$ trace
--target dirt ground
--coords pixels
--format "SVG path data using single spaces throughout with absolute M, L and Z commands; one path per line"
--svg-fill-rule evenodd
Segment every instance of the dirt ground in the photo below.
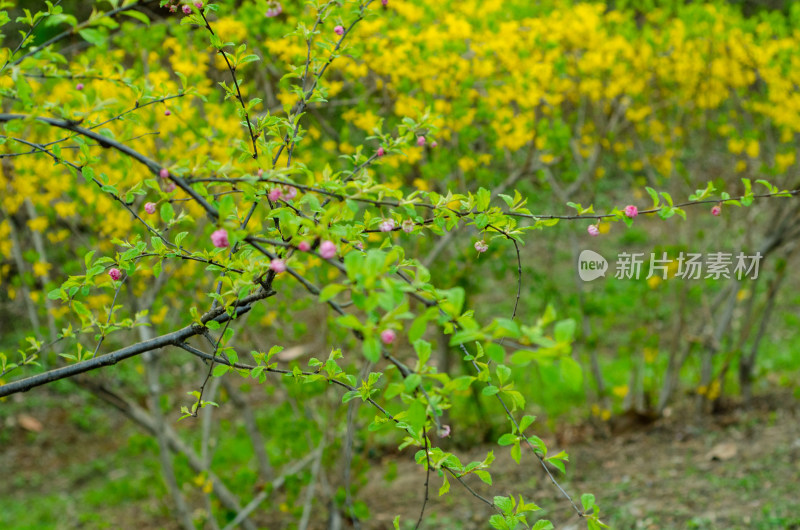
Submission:
M 800 529 L 800 425 L 798 418 L 800 403 L 786 391 L 759 398 L 748 411 L 734 405 L 721 414 L 695 416 L 691 403 L 658 421 L 645 424 L 633 418 L 616 418 L 613 433 L 587 425 L 567 427 L 556 433 L 543 436 L 551 451 L 565 450 L 571 455 L 567 476 L 558 479 L 578 504 L 581 493 L 593 492 L 601 509 L 602 519 L 613 528 L 676 529 L 690 528 L 725 529 Z M 121 472 L 119 461 L 105 461 L 97 455 L 115 452 L 114 439 L 123 446 L 123 437 L 97 437 L 57 414 L 39 419 L 49 427 L 34 438 L 36 424 L 24 426 L 19 415 L 4 422 L 5 437 L 0 445 L 0 477 L 0 506 L 26 506 L 35 496 L 56 495 L 63 500 L 90 486 L 103 491 L 114 486 L 108 481 Z M 412 461 L 413 450 L 377 459 L 359 496 L 368 505 L 373 518 L 361 524 L 361 529 L 389 529 L 394 515 L 401 514 L 401 528 L 414 528 L 424 496 L 425 472 Z M 552 484 L 548 482 L 533 455 L 524 453 L 519 466 L 510 457 L 507 448 L 495 448 L 496 461 L 491 472 L 494 482 L 491 487 L 470 476 L 466 480 L 477 493 L 489 498 L 516 492 L 543 508 L 539 517 L 550 519 L 558 530 L 586 528 Z M 108 505 L 107 512 L 88 519 L 80 515 L 83 507 L 68 501 L 57 528 L 176 528 L 168 513 L 168 500 L 149 497 Z M 438 497 L 441 478 L 432 474 L 429 501 L 421 529 L 488 529 L 489 508 L 452 480 L 449 494 Z M 478 447 L 468 450 L 451 449 L 465 462 L 483 459 L 489 447 Z M 108 427 L 111 432 L 122 432 L 125 421 L 118 417 Z M 396 464 L 396 478 L 387 481 L 386 471 L 393 460 Z M 292 528 L 290 521 L 282 520 L 265 528 Z M 75 461 L 86 461 L 82 473 L 74 473 Z M 61 423 L 57 435 L 47 435 L 54 423 Z M 319 512 L 320 523 L 328 517 Z
M 669 417 L 647 425 L 625 420 L 616 421 L 615 427 L 619 432 L 600 438 L 588 428 L 570 429 L 545 439 L 551 452 L 563 449 L 571 455 L 568 473 L 562 484 L 578 503 L 581 493 L 594 493 L 601 508 L 602 520 L 613 528 L 674 529 L 690 528 L 729 529 L 771 528 L 780 529 L 800 528 L 800 429 L 798 401 L 789 395 L 777 393 L 757 400 L 747 412 L 738 407 L 711 416 L 697 416 L 688 410 L 674 411 Z M 527 502 L 533 502 L 543 508 L 541 517 L 551 520 L 557 529 L 571 530 L 586 527 L 545 476 L 534 456 L 524 453 L 519 466 L 511 459 L 506 449 L 494 451 L 497 458 L 492 471 L 494 482 L 490 488 L 472 476 L 467 483 L 485 498 L 519 491 Z M 376 519 L 368 528 L 390 528 L 392 513 L 399 513 L 403 521 L 416 522 L 424 493 L 424 472 L 411 462 L 398 463 L 397 479 L 380 487 L 384 494 L 371 496 L 368 503 Z M 446 497 L 437 497 L 442 478 L 436 477 L 432 484 L 424 528 L 487 528 L 488 507 L 455 482 Z M 483 459 L 487 448 L 460 454 L 463 462 Z M 382 480 L 377 470 L 372 480 L 374 485 Z

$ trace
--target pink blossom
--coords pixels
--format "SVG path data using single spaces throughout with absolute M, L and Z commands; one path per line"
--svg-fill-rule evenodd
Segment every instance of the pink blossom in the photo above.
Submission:
M 381 2 L 382 6 L 386 7 L 388 4 L 388 0 L 381 0 Z
M 353 245 L 356 249 L 361 250 L 363 251 L 365 247 L 364 248 L 364 244 L 360 241 L 356 241 Z
M 633 205 L 629 205 L 625 207 L 624 212 L 627 217 L 631 218 L 635 218 L 638 214 L 638 208 Z
M 438 143 L 434 140 L 431 144 L 431 148 L 436 148 L 438 145 Z
M 168 109 L 167 108 L 164 112 L 165 117 L 166 116 L 170 116 L 171 115 L 171 111 Z
M 477 252 L 482 253 L 486 252 L 489 248 L 488 244 L 484 241 L 480 240 L 475 242 L 474 247 Z
M 284 196 L 285 200 L 289 201 L 294 199 L 297 195 L 298 191 L 295 187 L 291 186 L 287 186 L 284 192 Z
M 338 26 L 335 26 L 334 31 L 337 35 L 342 36 L 344 33 L 344 27 L 340 25 L 336 25 Z
M 76 85 L 76 89 L 78 90 L 82 90 L 84 88 L 84 84 L 83 83 L 79 83 Z
M 197 9 L 202 9 L 203 5 L 202 1 L 198 0 L 196 0 L 194 3 L 195 7 L 199 8 Z
M 156 210 L 156 204 L 153 202 L 148 202 L 144 205 L 144 209 L 147 214 L 154 214 Z
M 426 140 L 425 136 L 421 136 L 417 137 L 417 145 L 421 147 L 425 145 L 426 141 Z
M 225 229 L 218 229 L 211 234 L 211 240 L 213 245 L 218 248 L 225 248 L 229 246 L 228 234 Z
M 451 432 L 451 427 L 448 425 L 442 425 L 442 429 L 440 430 L 438 434 L 440 438 L 445 438 L 450 436 Z
M 336 245 L 331 241 L 327 240 L 323 240 L 320 245 L 319 250 L 320 256 L 325 259 L 330 259 L 336 257 Z
M 263 169 L 259 168 L 257 172 L 257 175 L 259 178 L 263 176 L 264 172 Z
M 402 230 L 407 233 L 411 233 L 414 227 L 414 223 L 411 219 L 407 219 L 403 221 L 402 226 Z
M 396 339 L 397 336 L 395 331 L 391 329 L 385 329 L 380 334 L 381 341 L 386 345 L 392 344 Z
M 279 273 L 286 272 L 287 268 L 285 261 L 282 259 L 276 259 L 271 260 L 269 267 L 274 272 Z
M 112 280 L 116 281 L 120 279 L 122 275 L 121 270 L 115 267 L 109 270 L 108 273 Z
M 169 172 L 166 168 L 162 168 L 159 172 L 159 174 L 160 178 L 165 179 L 167 179 L 169 176 Z
M 301 241 L 298 245 L 298 250 L 305 252 L 309 251 L 311 247 L 308 241 Z
M 182 7 L 182 11 L 187 15 L 191 13 L 191 6 L 187 4 L 184 4 Z
M 176 189 L 176 185 L 174 182 L 170 181 L 166 181 L 163 187 L 165 192 L 169 193 L 175 190 Z
M 177 5 L 169 5 L 169 10 L 171 13 L 175 13 L 177 10 Z
M 282 195 L 282 191 L 278 188 L 274 188 L 269 191 L 268 197 L 270 201 L 276 201 L 280 199 Z
M 712 215 L 717 216 L 719 216 L 721 213 L 721 207 L 720 205 L 716 205 L 712 207 L 711 211 Z
M 272 2 L 265 13 L 266 17 L 271 18 L 278 16 L 282 13 L 282 7 L 280 3 L 276 2 Z
M 594 237 L 595 236 L 599 235 L 599 230 L 597 226 L 595 225 L 591 225 L 587 228 L 587 233 L 588 231 L 589 235 Z
M 381 145 L 377 150 L 376 154 L 377 154 L 378 157 L 382 157 L 385 155 L 385 151 L 383 147 Z
M 386 219 L 380 223 L 379 228 L 381 232 L 391 232 L 395 227 L 395 222 L 393 219 L 389 218 L 390 219 Z

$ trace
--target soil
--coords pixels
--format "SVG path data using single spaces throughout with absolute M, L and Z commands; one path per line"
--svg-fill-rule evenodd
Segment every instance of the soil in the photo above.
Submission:
M 601 510 L 601 519 L 613 528 L 671 529 L 694 528 L 732 529 L 737 528 L 800 528 L 800 440 L 799 403 L 793 396 L 779 393 L 757 399 L 748 411 L 735 404 L 715 415 L 695 415 L 689 403 L 684 410 L 672 411 L 668 417 L 646 424 L 635 417 L 617 418 L 611 433 L 596 429 L 571 427 L 549 437 L 543 436 L 551 453 L 564 449 L 571 455 L 566 477 L 557 473 L 557 479 L 579 506 L 581 493 L 594 493 Z M 492 471 L 493 486 L 484 485 L 476 476 L 465 479 L 472 489 L 486 498 L 516 492 L 544 509 L 536 514 L 553 522 L 556 529 L 587 528 L 553 484 L 549 482 L 534 455 L 524 452 L 519 466 L 505 449 L 498 449 Z M 397 479 L 387 484 L 376 468 L 371 484 L 381 483 L 380 495 L 370 496 L 368 502 L 375 519 L 367 528 L 391 528 L 392 514 L 400 513 L 402 521 L 416 523 L 424 494 L 424 472 L 414 462 L 398 462 Z M 451 479 L 451 490 L 444 498 L 437 495 L 442 478 L 432 476 L 424 528 L 485 529 L 492 510 Z M 488 447 L 458 453 L 463 462 L 484 459 Z
M 602 426 L 581 425 L 565 427 L 558 432 L 542 436 L 552 453 L 564 449 L 570 454 L 567 476 L 555 475 L 578 505 L 581 493 L 592 492 L 602 510 L 601 519 L 613 528 L 629 529 L 736 528 L 800 528 L 798 493 L 800 489 L 800 402 L 785 391 L 756 399 L 749 410 L 733 404 L 718 414 L 695 415 L 690 404 L 655 422 L 646 417 L 624 416 Z M 9 479 L 0 482 L 2 504 L 28 502 L 32 495 L 57 493 L 66 497 L 91 481 L 96 486 L 125 470 L 87 465 L 85 474 L 63 474 L 63 470 L 124 445 L 124 437 L 101 437 L 80 427 L 55 408 L 49 413 L 6 416 L 0 427 L 4 431 L 0 449 L 0 475 Z M 359 497 L 367 503 L 372 517 L 360 525 L 364 529 L 389 529 L 395 515 L 401 515 L 401 528 L 414 528 L 424 497 L 425 471 L 413 462 L 413 450 L 406 450 L 399 454 L 388 454 L 375 461 Z M 519 466 L 510 457 L 507 448 L 495 448 L 496 460 L 492 467 L 493 486 L 487 486 L 472 475 L 464 479 L 476 493 L 488 499 L 513 492 L 544 508 L 536 515 L 551 520 L 557 529 L 575 530 L 587 526 L 545 476 L 536 458 L 524 451 Z M 486 529 L 492 510 L 452 479 L 450 492 L 441 497 L 437 494 L 443 480 L 433 472 L 422 529 Z M 126 521 L 117 528 L 176 528 L 169 515 L 168 500 L 151 497 L 108 507 L 108 514 L 98 514 L 97 520 Z M 443 447 L 458 454 L 463 463 L 484 458 L 490 446 L 462 450 L 445 446 L 451 440 L 442 440 Z M 96 528 L 109 526 L 65 513 L 63 528 Z M 117 416 L 109 427 L 112 432 L 123 432 L 124 420 Z M 396 478 L 387 481 L 386 475 L 392 461 L 396 464 Z M 286 527 L 287 520 L 266 527 Z M 37 433 L 36 420 L 46 427 Z M 319 525 L 328 517 L 319 512 Z

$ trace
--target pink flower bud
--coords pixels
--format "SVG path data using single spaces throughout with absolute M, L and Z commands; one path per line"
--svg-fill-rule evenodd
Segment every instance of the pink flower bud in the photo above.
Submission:
M 451 427 L 448 425 L 442 425 L 442 429 L 440 430 L 438 434 L 440 438 L 445 438 L 450 436 L 451 432 Z
M 159 172 L 159 174 L 160 178 L 165 179 L 167 179 L 169 176 L 169 172 L 166 168 L 162 168 Z
M 164 112 L 165 117 L 166 116 L 170 116 L 171 115 L 171 111 L 168 109 L 167 108 Z
M 191 13 L 191 6 L 187 4 L 182 5 L 182 9 L 183 13 L 187 15 Z
M 633 205 L 629 205 L 625 207 L 624 212 L 627 217 L 631 218 L 635 218 L 638 214 L 638 208 Z
M 336 25 L 338 26 L 335 26 L 334 31 L 337 35 L 342 36 L 344 33 L 344 27 L 340 25 Z
M 309 251 L 311 247 L 309 243 L 306 241 L 301 241 L 298 245 L 298 250 L 305 252 Z
M 194 3 L 195 7 L 199 8 L 197 9 L 202 9 L 203 5 L 202 1 L 198 0 L 196 0 Z
M 278 16 L 282 13 L 282 7 L 280 3 L 276 2 L 271 2 L 266 12 L 265 13 L 266 17 L 271 18 Z
M 438 143 L 434 140 L 431 144 L 431 148 L 436 148 L 438 145 Z
M 385 219 L 384 221 L 380 223 L 379 228 L 380 232 L 391 232 L 395 227 L 395 221 L 392 219 Z
M 122 275 L 121 270 L 115 267 L 109 270 L 108 273 L 112 280 L 116 281 L 120 279 Z
M 383 147 L 379 147 L 376 153 L 378 157 L 382 157 L 385 155 L 385 151 Z
M 716 205 L 712 207 L 711 211 L 712 215 L 717 216 L 719 216 L 721 213 L 721 207 L 720 205 Z
M 417 137 L 417 145 L 421 147 L 425 145 L 426 141 L 426 140 L 425 136 L 421 136 Z
M 229 246 L 228 234 L 225 229 L 218 229 L 211 234 L 211 240 L 213 245 L 218 248 L 225 248 Z
M 287 267 L 285 261 L 281 259 L 273 259 L 270 263 L 269 268 L 273 271 L 277 273 L 281 273 L 286 271 Z
M 284 192 L 284 196 L 285 200 L 289 201 L 294 199 L 297 195 L 298 191 L 295 187 L 291 186 L 287 186 Z
M 475 242 L 474 247 L 477 252 L 482 253 L 486 252 L 489 248 L 488 244 L 484 241 L 480 240 Z
M 336 257 L 336 245 L 331 241 L 327 240 L 323 240 L 320 245 L 319 252 L 322 258 L 326 259 L 330 259 Z
M 79 83 L 76 85 L 76 89 L 78 90 L 82 90 L 84 88 L 84 84 L 83 83 Z
M 257 172 L 257 175 L 259 178 L 263 176 L 264 172 L 263 169 L 259 168 Z
M 172 4 L 174 5 L 169 5 L 169 10 L 171 13 L 175 13 L 177 10 L 177 5 L 176 5 Z
M 382 6 L 386 7 L 388 4 L 388 0 L 381 0 L 381 2 Z
M 382 342 L 386 345 L 390 345 L 395 341 L 397 336 L 395 331 L 391 329 L 386 329 L 380 333 L 380 337 Z
M 407 233 L 411 233 L 413 231 L 414 227 L 414 223 L 411 219 L 407 219 L 403 221 L 402 226 L 402 230 Z
M 356 249 L 364 251 L 364 244 L 360 241 L 358 241 L 353 244 L 353 245 Z
M 269 200 L 274 202 L 280 199 L 282 195 L 280 188 L 275 188 L 271 189 L 268 195 Z
M 589 235 L 594 237 L 599 235 L 599 230 L 597 226 L 595 225 L 591 225 L 587 228 L 587 233 L 588 231 Z
M 164 184 L 163 188 L 165 192 L 169 193 L 175 190 L 176 189 L 176 185 L 174 182 L 170 181 L 166 181 Z
M 156 204 L 152 202 L 148 202 L 144 205 L 144 209 L 147 214 L 154 214 L 156 210 Z

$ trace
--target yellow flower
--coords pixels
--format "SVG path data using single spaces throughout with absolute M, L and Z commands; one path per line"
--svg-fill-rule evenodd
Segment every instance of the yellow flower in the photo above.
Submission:
M 612 394 L 619 398 L 623 398 L 628 395 L 629 389 L 628 385 L 620 385 L 622 386 L 617 386 L 612 388 Z
M 417 178 L 415 179 L 414 179 L 412 183 L 414 187 L 420 190 L 425 191 L 429 191 L 430 187 L 428 181 L 423 179 Z
M 43 277 L 47 276 L 52 266 L 48 263 L 38 261 L 33 264 L 33 272 L 35 276 L 39 277 Z
M 40 216 L 30 220 L 26 223 L 30 229 L 35 232 L 42 232 L 47 228 L 48 224 L 48 218 Z
M 760 151 L 760 146 L 758 140 L 750 140 L 747 145 L 746 151 L 748 156 L 751 158 L 758 158 Z

